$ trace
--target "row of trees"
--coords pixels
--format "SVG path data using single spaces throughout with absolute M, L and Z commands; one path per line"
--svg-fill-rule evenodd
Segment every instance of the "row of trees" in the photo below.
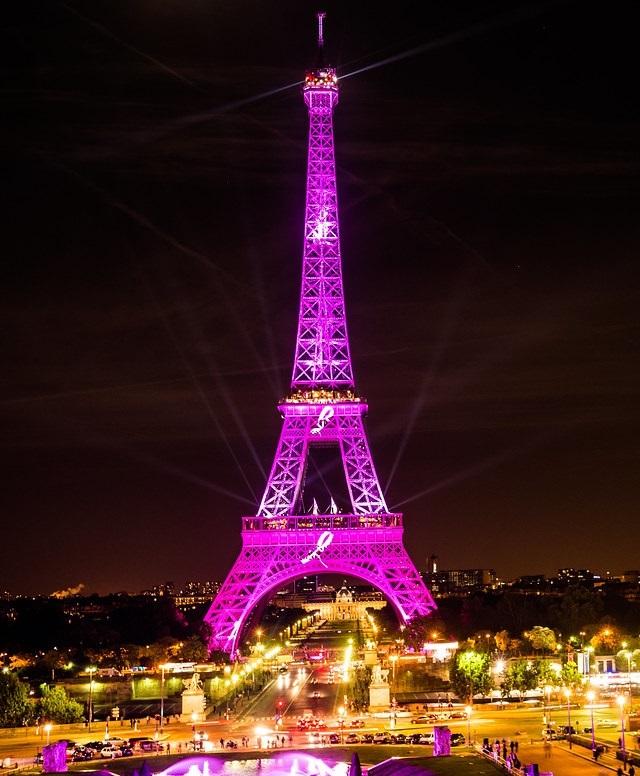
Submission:
M 451 683 L 458 697 L 471 700 L 475 694 L 485 695 L 498 688 L 504 698 L 515 692 L 522 694 L 528 691 L 549 686 L 555 687 L 559 686 L 574 689 L 582 685 L 583 679 L 575 662 L 567 661 L 557 668 L 548 660 L 535 661 L 520 659 L 513 662 L 500 670 L 496 670 L 489 653 L 470 649 L 456 653 L 451 672 Z
M 44 685 L 40 688 L 41 696 L 33 700 L 30 695 L 29 686 L 14 673 L 0 673 L 0 727 L 16 727 L 31 724 L 38 720 L 44 720 L 62 724 L 77 722 L 82 720 L 84 711 L 83 706 L 69 697 L 63 688 Z

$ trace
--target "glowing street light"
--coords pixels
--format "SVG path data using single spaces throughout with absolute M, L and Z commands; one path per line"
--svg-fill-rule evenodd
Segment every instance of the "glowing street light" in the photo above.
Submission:
M 571 721 L 570 708 L 571 689 L 565 687 L 564 694 L 567 700 L 567 722 L 568 728 L 567 735 L 569 742 L 569 748 L 572 749 Z
M 161 663 L 161 687 L 160 710 L 160 729 L 162 732 L 164 721 L 164 700 L 165 678 L 165 673 L 166 665 Z
M 595 693 L 592 689 L 585 693 L 590 705 L 591 723 L 592 749 L 594 752 L 596 747 L 595 740 L 594 715 L 594 710 L 593 706 L 595 698 Z
M 544 691 L 546 702 L 545 715 L 545 724 L 548 729 L 550 726 L 550 697 L 552 688 L 549 684 L 544 687 Z
M 621 749 L 623 753 L 626 753 L 625 734 L 625 725 L 624 716 L 626 700 L 625 696 L 619 695 L 616 700 L 620 708 L 621 720 Z
M 47 722 L 44 726 L 44 730 L 46 734 L 47 738 L 47 746 L 51 745 L 50 744 L 50 735 L 52 728 L 52 724 Z
M 90 677 L 89 686 L 88 716 L 88 731 L 91 732 L 91 726 L 93 718 L 93 676 L 97 669 L 93 666 L 91 666 L 86 669 Z
M 398 660 L 398 655 L 389 655 L 389 659 L 392 665 L 392 681 L 395 682 L 395 678 L 396 664 Z

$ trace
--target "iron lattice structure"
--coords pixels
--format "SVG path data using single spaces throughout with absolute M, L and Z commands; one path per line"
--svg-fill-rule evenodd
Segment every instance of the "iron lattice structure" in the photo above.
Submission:
M 333 110 L 338 100 L 338 83 L 334 68 L 321 68 L 307 73 L 303 92 L 310 119 L 302 285 L 291 394 L 278 405 L 284 423 L 270 474 L 257 515 L 243 518 L 242 550 L 205 617 L 211 628 L 211 647 L 235 654 L 244 624 L 253 609 L 272 592 L 302 575 L 336 573 L 357 577 L 378 588 L 393 606 L 401 622 L 431 612 L 436 606 L 402 543 L 402 514 L 389 512 L 375 470 L 363 424 L 368 404 L 355 393 L 347 330 L 342 276 L 333 134 Z M 350 514 L 299 514 L 310 448 L 314 445 L 337 447 L 342 460 L 351 506 Z

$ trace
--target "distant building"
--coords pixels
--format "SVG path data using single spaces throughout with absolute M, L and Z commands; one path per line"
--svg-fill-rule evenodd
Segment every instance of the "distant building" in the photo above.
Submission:
M 305 574 L 302 578 L 295 580 L 293 593 L 297 595 L 308 595 L 317 593 L 318 583 L 318 579 L 317 575 L 306 576 Z
M 425 582 L 432 592 L 439 595 L 464 594 L 472 591 L 495 587 L 497 583 L 497 576 L 495 570 L 491 569 L 453 569 L 437 571 L 424 575 Z
M 593 586 L 595 580 L 600 580 L 599 576 L 594 574 L 591 570 L 587 569 L 564 568 L 558 570 L 557 578 L 559 582 L 568 585 L 578 585 Z

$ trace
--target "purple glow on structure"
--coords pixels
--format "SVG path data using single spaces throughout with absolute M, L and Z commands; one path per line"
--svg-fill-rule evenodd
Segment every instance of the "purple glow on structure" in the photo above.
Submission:
M 359 578 L 379 589 L 392 605 L 402 623 L 437 608 L 402 543 L 402 514 L 389 512 L 372 459 L 363 423 L 368 406 L 355 392 L 347 331 L 342 275 L 332 117 L 339 96 L 335 69 L 327 67 L 307 72 L 302 93 L 310 115 L 302 284 L 291 394 L 279 404 L 283 425 L 274 460 L 257 515 L 243 518 L 242 551 L 205 617 L 212 630 L 210 646 L 234 654 L 246 619 L 257 604 L 270 593 L 304 574 L 338 573 Z M 351 507 L 350 514 L 297 515 L 304 488 L 304 478 L 311 445 L 334 445 L 340 451 Z
M 238 772 L 238 765 L 241 764 L 242 773 L 256 774 L 265 771 L 272 776 L 347 776 L 348 766 L 345 762 L 329 763 L 322 759 L 303 752 L 290 752 L 260 760 L 236 760 L 228 761 L 214 757 L 200 756 L 195 756 L 179 760 L 164 770 L 156 774 L 156 776 L 215 776 Z

